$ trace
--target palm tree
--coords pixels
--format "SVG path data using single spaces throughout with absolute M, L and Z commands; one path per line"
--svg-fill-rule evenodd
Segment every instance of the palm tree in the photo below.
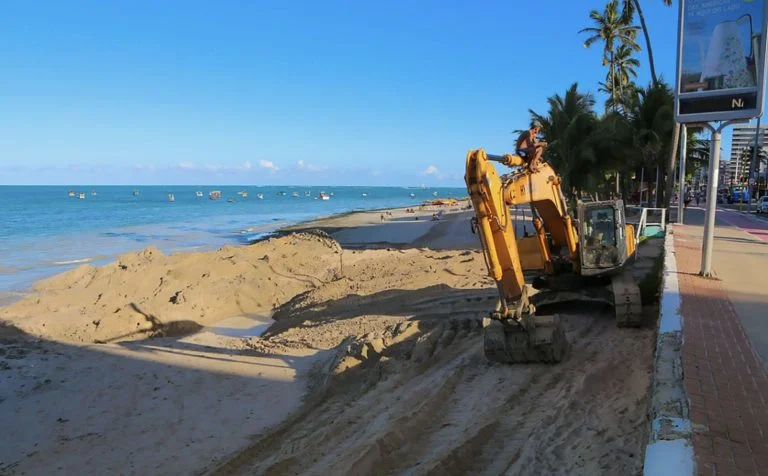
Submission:
M 664 152 L 668 152 L 670 146 L 675 147 L 667 140 L 671 135 L 674 129 L 673 104 L 673 96 L 671 90 L 665 83 L 660 81 L 656 86 L 651 84 L 645 89 L 640 91 L 638 99 L 633 105 L 629 118 L 633 131 L 632 146 L 640 152 L 641 166 L 655 168 L 663 166 L 663 160 Z M 661 194 L 661 189 L 658 182 L 656 182 L 657 200 Z M 672 179 L 671 175 L 667 178 Z
M 616 84 L 619 88 L 619 93 L 633 82 L 633 78 L 637 78 L 637 74 L 636 70 L 640 65 L 639 61 L 633 56 L 633 51 L 627 44 L 620 44 L 616 51 L 614 58 L 614 71 L 616 75 Z
M 627 24 L 631 24 L 635 13 L 637 13 L 641 24 L 641 28 L 645 38 L 646 48 L 648 53 L 651 76 L 653 85 L 658 84 L 658 78 L 656 74 L 654 61 L 651 43 L 648 30 L 643 13 L 640 5 L 639 0 L 622 0 L 622 17 Z M 669 6 L 672 4 L 672 0 L 662 0 L 665 6 Z
M 645 39 L 646 47 L 648 53 L 650 70 L 653 85 L 658 85 L 658 78 L 656 74 L 653 53 L 649 33 L 641 7 L 639 0 L 621 0 L 622 4 L 622 17 L 627 24 L 631 24 L 635 13 L 637 12 Z M 672 138 L 672 146 L 669 151 L 669 159 L 666 169 L 668 177 L 674 172 L 678 141 L 680 134 L 680 125 L 676 122 L 673 127 Z M 669 198 L 671 194 L 671 188 L 672 180 L 669 180 L 665 191 L 667 199 L 664 204 L 665 208 L 669 206 Z M 672 0 L 661 0 L 667 6 L 672 6 Z
M 592 144 L 597 123 L 597 117 L 593 109 L 596 101 L 591 94 L 579 92 L 577 83 L 573 83 L 566 91 L 564 97 L 557 94 L 548 98 L 549 110 L 545 116 L 529 109 L 532 119 L 541 122 L 543 135 L 549 144 L 543 157 L 553 165 L 563 179 L 563 189 L 569 192 L 580 192 L 587 186 L 592 175 L 597 161 Z
M 637 94 L 637 87 L 631 79 L 638 77 L 635 68 L 639 67 L 639 61 L 633 57 L 631 49 L 625 45 L 620 45 L 616 53 L 615 58 L 617 79 L 614 80 L 612 70 L 607 73 L 605 82 L 598 82 L 599 87 L 598 90 L 605 93 L 609 96 L 605 104 L 606 111 L 611 110 L 615 112 L 622 112 L 626 111 L 634 96 Z M 613 91 L 615 87 L 618 91 Z
M 578 33 L 586 33 L 590 35 L 584 42 L 584 47 L 588 48 L 597 41 L 603 41 L 603 65 L 608 65 L 612 84 L 611 89 L 614 108 L 618 107 L 617 95 L 618 89 L 616 82 L 619 76 L 616 72 L 616 52 L 621 45 L 626 45 L 630 51 L 639 51 L 640 49 L 635 39 L 639 28 L 626 22 L 624 16 L 620 13 L 618 0 L 611 0 L 606 6 L 603 13 L 593 9 L 589 15 L 596 26 L 582 29 Z

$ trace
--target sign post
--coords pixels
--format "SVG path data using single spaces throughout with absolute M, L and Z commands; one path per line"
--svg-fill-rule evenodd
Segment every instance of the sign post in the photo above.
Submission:
M 768 3 L 764 0 L 680 0 L 677 69 L 675 96 L 675 121 L 685 124 L 702 124 L 712 132 L 702 261 L 700 275 L 711 277 L 711 260 L 715 221 L 720 154 L 721 132 L 726 126 L 761 116 L 764 108 L 765 79 L 766 23 L 768 16 Z M 710 122 L 720 122 L 715 128 Z

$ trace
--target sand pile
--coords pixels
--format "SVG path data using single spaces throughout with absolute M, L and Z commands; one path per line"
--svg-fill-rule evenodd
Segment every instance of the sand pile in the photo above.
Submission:
M 85 265 L 37 283 L 33 295 L 0 310 L 0 319 L 8 321 L 26 332 L 51 339 L 73 342 L 103 342 L 188 333 L 222 319 L 245 315 L 269 315 L 273 308 L 301 293 L 335 279 L 340 270 L 340 247 L 331 239 L 318 235 L 303 233 L 268 240 L 246 247 L 225 247 L 213 252 L 195 253 L 180 253 L 168 256 L 153 248 L 119 257 L 116 262 L 100 267 Z
M 480 318 L 492 308 L 496 295 L 481 253 L 474 249 L 428 250 L 426 241 L 447 243 L 463 222 L 446 219 L 408 249 L 343 250 L 329 237 L 303 233 L 271 239 L 251 246 L 168 256 L 150 248 L 103 267 L 84 266 L 39 283 L 30 297 L 0 310 L 0 318 L 31 334 L 66 342 L 112 341 L 99 345 L 37 343 L 41 347 L 19 361 L 7 360 L 0 403 L 9 409 L 13 445 L 0 449 L 0 473 L 57 470 L 137 474 L 640 474 L 647 421 L 647 398 L 653 350 L 654 325 L 638 329 L 617 329 L 610 310 L 581 306 L 562 309 L 560 317 L 572 346 L 566 360 L 556 365 L 506 365 L 490 363 L 483 354 Z M 210 329 L 180 336 L 234 315 L 271 314 L 276 322 L 259 338 L 212 336 Z M 360 236 L 376 231 L 370 226 Z M 649 318 L 657 311 L 647 307 Z

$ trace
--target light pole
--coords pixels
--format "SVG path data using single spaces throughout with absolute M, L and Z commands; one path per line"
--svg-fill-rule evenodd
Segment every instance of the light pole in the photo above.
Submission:
M 678 223 L 683 223 L 684 209 L 683 201 L 684 203 L 685 179 L 686 157 L 687 139 L 687 128 L 685 124 L 681 124 L 680 152 L 680 158 L 679 165 L 680 163 L 679 181 L 678 204 Z

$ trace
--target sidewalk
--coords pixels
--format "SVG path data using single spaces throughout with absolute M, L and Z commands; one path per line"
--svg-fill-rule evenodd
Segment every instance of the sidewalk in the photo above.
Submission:
M 768 245 L 759 238 L 740 229 L 728 216 L 718 214 L 712 267 L 718 279 L 710 280 L 697 276 L 700 269 L 703 211 L 688 209 L 685 217 L 686 225 L 677 225 L 673 228 L 677 270 L 683 320 L 683 345 L 682 354 L 685 389 L 688 397 L 697 473 L 705 475 L 739 475 L 768 474 L 768 335 Z

